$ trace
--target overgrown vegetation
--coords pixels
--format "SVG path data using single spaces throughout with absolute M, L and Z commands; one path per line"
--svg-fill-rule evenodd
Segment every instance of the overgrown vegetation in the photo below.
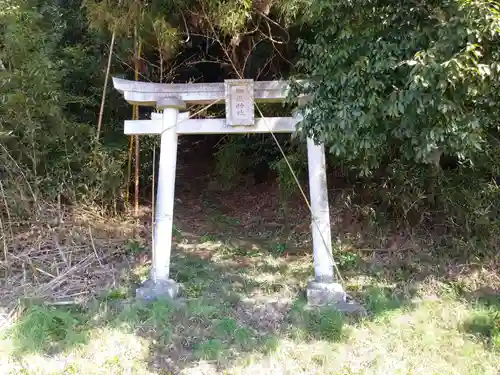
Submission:
M 500 33 L 500 10 L 495 2 L 477 1 L 430 2 L 408 1 L 403 4 L 387 4 L 383 1 L 334 2 L 327 0 L 315 2 L 310 14 L 313 33 L 300 39 L 301 50 L 304 54 L 301 64 L 312 77 L 309 88 L 304 92 L 314 94 L 305 109 L 303 126 L 307 133 L 328 144 L 333 154 L 360 165 L 365 173 L 394 158 L 415 162 L 439 163 L 440 153 L 455 156 L 469 163 L 485 152 L 491 157 L 497 151 L 489 142 L 489 137 L 498 131 L 496 94 L 498 73 L 500 69 L 498 58 L 498 41 Z
M 57 197 L 61 195 L 68 201 L 73 202 L 77 200 L 102 203 L 116 200 L 123 182 L 122 166 L 120 160 L 121 151 L 114 145 L 94 145 L 95 128 L 91 122 L 96 117 L 94 113 L 98 101 L 94 94 L 101 81 L 101 74 L 93 68 L 101 60 L 99 49 L 104 43 L 102 37 L 87 30 L 85 17 L 73 9 L 78 4 L 69 2 L 65 6 L 47 5 L 26 1 L 15 2 L 5 1 L 2 6 L 0 35 L 2 39 L 2 48 L 0 58 L 5 68 L 0 74 L 0 132 L 2 139 L 0 154 L 2 170 L 2 181 L 6 192 L 1 206 L 7 206 L 15 213 L 29 215 L 42 202 L 48 200 L 55 202 Z
M 130 107 L 110 88 L 104 111 L 103 139 L 95 142 L 101 93 L 111 34 L 116 35 L 112 56 L 111 75 L 132 77 L 136 66 L 139 79 L 164 82 L 219 81 L 239 74 L 245 78 L 268 79 L 306 76 L 311 86 L 296 90 L 314 94 L 303 109 L 302 136 L 308 134 L 327 144 L 332 172 L 355 170 L 356 174 L 344 173 L 335 180 L 355 187 L 357 197 L 361 196 L 357 186 L 368 186 L 359 204 L 374 202 L 375 220 L 393 222 L 401 228 L 438 224 L 465 238 L 497 238 L 499 197 L 496 179 L 500 174 L 499 136 L 497 99 L 499 11 L 494 3 L 481 1 L 413 2 L 389 5 L 375 1 L 344 2 L 327 0 L 311 3 L 297 0 L 229 3 L 216 0 L 193 1 L 188 4 L 166 1 L 75 1 L 49 6 L 34 0 L 2 1 L 1 51 L 2 70 L 0 134 L 5 198 L 1 201 L 13 213 L 31 214 L 35 202 L 52 201 L 97 203 L 108 208 L 121 209 L 130 189 L 126 138 L 122 133 L 122 120 L 131 117 Z M 297 192 L 296 182 L 271 136 L 240 136 L 208 142 L 204 152 L 213 154 L 215 175 L 220 185 L 231 189 L 241 183 L 250 184 L 277 178 L 283 203 Z M 158 143 L 144 136 L 140 149 L 142 197 L 151 196 L 152 150 Z M 290 163 L 303 184 L 306 174 L 306 159 L 302 143 L 279 136 Z M 291 108 L 263 107 L 267 115 L 285 115 Z M 141 40 L 141 55 L 137 61 L 137 40 Z M 206 115 L 221 114 L 219 109 L 209 109 Z
M 311 97 L 304 107 L 303 134 L 312 136 L 327 145 L 333 157 L 362 176 L 374 176 L 368 182 L 373 188 L 375 198 L 391 209 L 391 218 L 412 227 L 427 221 L 425 215 L 435 224 L 444 222 L 454 233 L 483 238 L 489 234 L 498 238 L 498 228 L 494 222 L 498 216 L 499 198 L 497 180 L 500 172 L 498 106 L 496 98 L 498 90 L 500 23 L 500 9 L 495 1 L 411 1 L 389 4 L 383 1 L 362 0 L 351 2 L 325 0 L 314 2 L 310 9 L 307 22 L 312 32 L 300 36 L 299 43 L 301 54 L 300 69 L 310 78 L 308 86 L 296 85 L 295 90 Z
M 236 267 L 234 253 L 242 252 L 221 243 L 216 248 L 206 243 L 206 238 L 199 238 L 189 250 L 179 250 L 173 260 L 173 276 L 184 284 L 183 299 L 176 302 L 161 300 L 146 304 L 133 300 L 131 293 L 121 289 L 114 289 L 83 305 L 56 306 L 31 304 L 24 306 L 16 323 L 0 332 L 0 362 L 5 373 L 78 374 L 133 371 L 138 374 L 167 373 L 179 374 L 196 373 L 254 374 L 269 368 L 288 374 L 306 374 L 314 371 L 321 374 L 383 374 L 403 371 L 408 374 L 427 374 L 444 373 L 496 375 L 500 358 L 498 320 L 499 308 L 498 299 L 480 295 L 471 298 L 469 286 L 498 285 L 494 273 L 490 274 L 485 270 L 479 274 L 462 269 L 461 275 L 445 275 L 439 272 L 432 259 L 423 257 L 423 250 L 404 259 L 406 267 L 418 261 L 420 272 L 400 277 L 401 264 L 395 264 L 392 257 L 374 259 L 366 256 L 361 259 L 366 265 L 357 264 L 364 274 L 349 277 L 349 289 L 367 308 L 368 316 L 345 316 L 332 309 L 309 309 L 300 291 L 308 280 L 312 266 L 310 257 L 304 256 L 290 260 L 275 257 L 260 248 L 260 256 L 248 258 L 248 267 Z M 209 250 L 212 258 L 203 260 L 199 255 Z M 418 283 L 411 278 L 423 274 L 427 275 Z M 349 275 L 349 267 L 341 266 L 342 271 Z
M 170 0 L 74 0 L 50 3 L 38 0 L 0 0 L 0 325 L 9 327 L 0 330 L 0 371 L 14 374 L 49 373 L 242 373 L 409 374 L 497 374 L 500 357 L 498 258 L 500 240 L 500 131 L 498 119 L 500 10 L 494 1 L 468 0 L 387 2 L 379 0 L 268 0 L 258 1 L 192 0 L 185 2 Z M 295 79 L 287 105 L 260 105 L 265 116 L 287 116 L 295 109 L 297 93 L 308 94 L 297 136 L 276 136 L 287 154 L 287 162 L 270 135 L 184 137 L 180 138 L 172 278 L 183 283 L 183 300 L 176 304 L 160 301 L 146 306 L 131 300 L 135 286 L 147 277 L 150 261 L 152 177 L 159 150 L 157 137 L 141 137 L 139 185 L 144 210 L 131 222 L 128 211 L 134 186 L 131 170 L 137 144 L 123 136 L 123 119 L 148 117 L 150 109 L 133 110 L 110 86 L 105 91 L 105 106 L 100 108 L 109 52 L 112 76 L 156 82 L 220 82 L 227 78 Z M 368 309 L 367 318 L 345 317 L 334 311 L 307 309 L 302 293 L 312 273 L 309 214 L 289 167 L 290 163 L 301 184 L 307 184 L 306 135 L 325 143 L 327 151 L 334 255 L 348 291 Z M 223 117 L 222 106 L 196 107 L 189 109 L 200 116 Z

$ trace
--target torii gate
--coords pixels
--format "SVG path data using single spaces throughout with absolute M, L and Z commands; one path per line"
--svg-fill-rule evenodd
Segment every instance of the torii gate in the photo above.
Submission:
M 169 278 L 173 220 L 174 196 L 178 135 L 189 134 L 293 133 L 300 119 L 293 117 L 275 117 L 254 119 L 254 102 L 281 102 L 285 100 L 289 85 L 284 81 L 227 80 L 223 83 L 162 84 L 131 81 L 113 77 L 114 88 L 123 94 L 126 101 L 133 105 L 155 107 L 164 113 L 152 113 L 151 120 L 125 121 L 125 135 L 161 134 L 161 138 L 154 232 L 151 277 L 136 292 L 138 298 L 151 299 L 161 296 L 176 297 L 179 292 L 179 285 L 173 280 Z M 339 304 L 345 303 L 346 295 L 342 287 L 335 279 L 332 252 L 325 156 L 323 145 L 316 145 L 312 139 L 307 139 L 307 146 L 309 183 L 312 214 L 312 229 L 315 278 L 308 283 L 307 292 L 308 303 L 312 305 Z M 189 112 L 179 112 L 186 108 L 186 104 L 211 104 L 215 103 L 226 103 L 226 119 L 189 119 Z

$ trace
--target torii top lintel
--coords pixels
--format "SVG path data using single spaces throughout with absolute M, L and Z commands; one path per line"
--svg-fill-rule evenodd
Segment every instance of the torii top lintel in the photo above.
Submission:
M 198 83 L 176 84 L 153 83 L 127 80 L 113 77 L 114 88 L 124 95 L 125 100 L 131 104 L 142 106 L 149 106 L 154 107 L 159 99 L 166 97 L 175 97 L 182 100 L 188 104 L 198 104 L 223 103 L 225 99 L 225 89 L 224 82 L 214 83 Z M 288 81 L 254 81 L 254 100 L 257 102 L 282 102 L 287 96 L 290 87 Z

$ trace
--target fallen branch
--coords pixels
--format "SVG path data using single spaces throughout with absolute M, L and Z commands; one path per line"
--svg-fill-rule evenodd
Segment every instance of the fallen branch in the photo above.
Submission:
M 100 259 L 97 252 L 95 245 L 94 238 L 93 240 L 92 232 L 90 226 L 87 228 L 89 229 L 89 233 L 92 247 L 97 260 L 101 267 L 103 266 L 103 264 Z

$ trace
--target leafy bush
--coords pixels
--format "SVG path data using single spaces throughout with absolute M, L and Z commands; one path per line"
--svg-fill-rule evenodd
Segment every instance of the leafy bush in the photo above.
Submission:
M 31 215 L 30 205 L 43 198 L 53 200 L 60 194 L 69 200 L 85 198 L 93 202 L 107 200 L 116 202 L 119 187 L 123 184 L 121 169 L 123 156 L 112 147 L 105 148 L 94 144 L 95 133 L 92 125 L 78 121 L 77 117 L 85 119 L 84 109 L 89 106 L 89 99 L 79 95 L 85 91 L 68 84 L 77 83 L 81 74 L 86 74 L 88 81 L 91 67 L 83 56 L 89 51 L 85 45 L 72 45 L 66 33 L 79 23 L 65 23 L 66 17 L 77 17 L 78 10 L 51 5 L 43 4 L 33 0 L 17 1 L 17 6 L 0 13 L 0 37 L 3 45 L 0 54 L 5 70 L 0 72 L 0 134 L 4 135 L 0 149 L 0 163 L 6 170 L 5 185 L 8 205 L 15 209 L 21 206 L 21 211 Z M 79 109 L 78 116 L 70 110 Z
M 379 0 L 331 1 L 321 0 L 313 3 L 308 12 L 311 33 L 298 42 L 303 56 L 300 66 L 310 79 L 308 85 L 296 85 L 291 94 L 299 92 L 310 96 L 310 101 L 304 106 L 302 128 L 305 134 L 327 144 L 331 153 L 348 162 L 365 176 L 388 160 L 399 159 L 412 162 L 437 163 L 442 152 L 456 156 L 461 160 L 474 160 L 479 153 L 488 152 L 488 134 L 498 128 L 499 105 L 497 100 L 500 47 L 500 14 L 498 4 L 480 0 L 455 0 L 440 2 L 423 2 L 415 0 L 389 3 Z
M 302 135 L 325 143 L 333 158 L 364 176 L 359 182 L 367 188 L 378 205 L 377 212 L 384 211 L 401 226 L 414 227 L 424 223 L 444 223 L 452 233 L 484 239 L 498 234 L 498 189 L 491 180 L 500 174 L 498 100 L 500 61 L 500 8 L 496 3 L 479 0 L 454 0 L 438 2 L 407 1 L 390 3 L 380 0 L 331 1 L 322 0 L 313 3 L 305 16 L 311 32 L 300 35 L 299 46 L 302 56 L 298 78 L 304 73 L 309 83 L 295 82 L 290 98 L 300 93 L 309 96 L 309 101 L 303 105 Z M 453 161 L 451 170 L 441 168 L 446 158 Z
M 269 134 L 261 135 L 230 136 L 221 142 L 215 155 L 216 163 L 216 171 L 225 187 L 232 187 L 243 178 L 244 175 L 254 175 L 252 176 L 264 175 L 273 170 L 277 172 L 280 188 L 285 197 L 291 194 L 297 188 L 296 183 L 292 176 L 286 163 L 273 138 Z M 288 159 L 297 175 L 303 176 L 307 164 L 307 160 L 303 148 L 298 148 L 289 140 L 290 136 L 283 136 L 279 135 L 278 140 L 283 147 Z
M 431 168 L 426 168 L 416 165 L 408 166 L 395 161 L 385 168 L 383 176 L 364 180 L 365 187 L 375 202 L 378 216 L 384 214 L 399 227 L 409 229 L 417 228 L 421 225 L 430 226 L 440 224 L 445 230 L 444 234 L 470 239 L 474 238 L 491 249 L 491 253 L 496 251 L 500 234 L 500 225 L 498 221 L 500 205 L 500 188 L 490 176 L 492 171 L 485 167 L 476 169 L 464 166 L 460 166 L 450 171 L 435 171 Z
M 297 181 L 291 172 L 290 166 L 298 180 L 302 182 L 307 174 L 307 156 L 305 151 L 305 147 L 297 147 L 289 149 L 291 150 L 286 154 L 287 160 L 283 157 L 279 158 L 270 165 L 278 174 L 278 181 L 282 200 L 285 201 L 294 193 L 298 191 Z

